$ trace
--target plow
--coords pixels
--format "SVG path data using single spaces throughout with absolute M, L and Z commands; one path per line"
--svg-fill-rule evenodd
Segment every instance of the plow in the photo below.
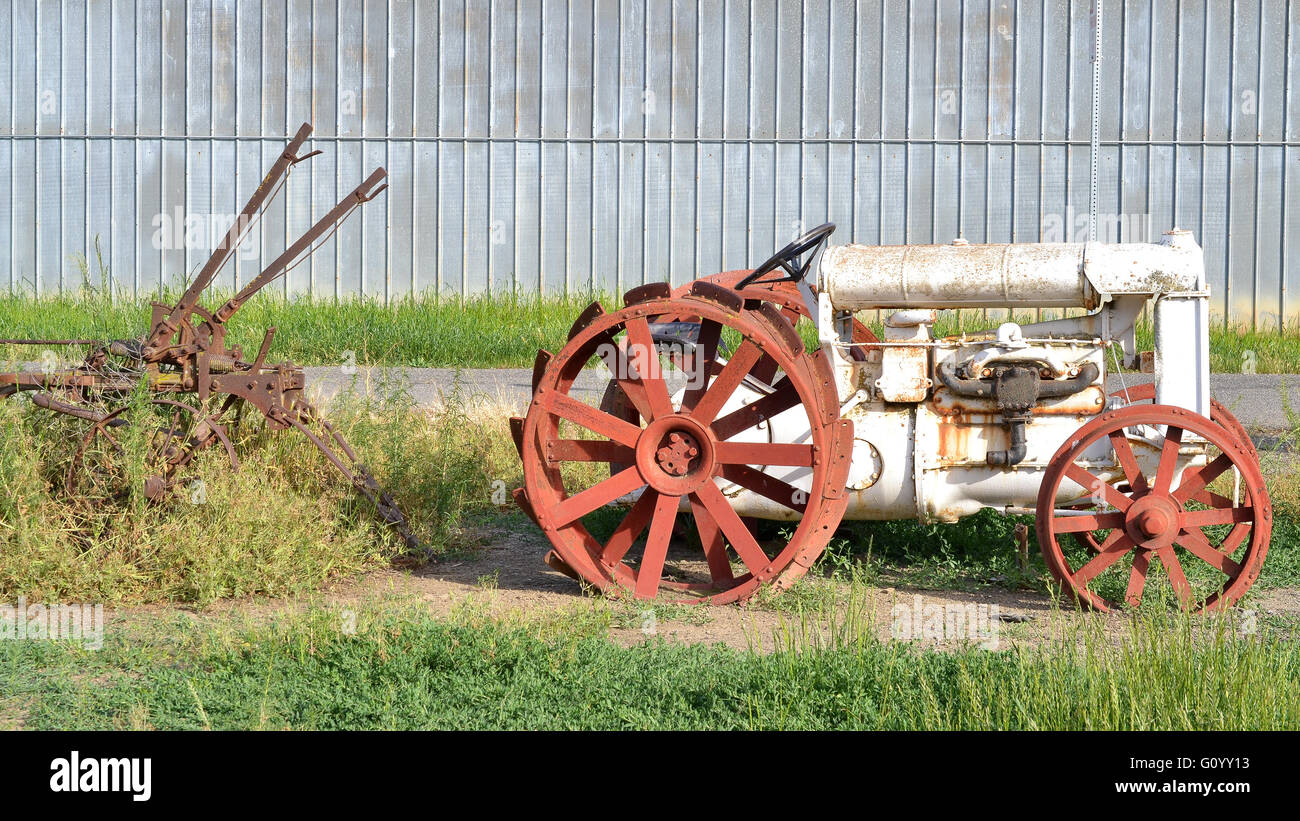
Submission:
M 1209 395 L 1208 294 L 1201 251 L 1188 231 L 1170 230 L 1156 243 L 973 244 L 827 247 L 833 224 L 806 233 L 754 270 L 726 272 L 683 285 L 651 284 L 629 290 L 617 310 L 593 303 L 576 320 L 561 351 L 537 353 L 528 414 L 510 420 L 525 479 L 514 500 L 549 539 L 548 565 L 606 594 L 716 604 L 744 601 L 766 586 L 785 589 L 810 570 L 844 520 L 911 520 L 949 524 L 985 510 L 1033 518 L 1044 563 L 1061 590 L 1085 607 L 1103 611 L 1161 598 L 1199 612 L 1235 603 L 1258 577 L 1269 543 L 1273 513 L 1255 449 L 1241 423 Z M 938 311 L 963 309 L 1000 311 L 1009 319 L 983 331 L 936 338 Z M 578 374 L 596 360 L 611 373 L 599 407 L 586 403 L 573 391 Z M 1154 351 L 1137 351 L 1135 325 L 1148 305 L 1154 321 Z M 1017 324 L 1009 315 L 1029 308 L 1075 314 Z M 856 318 L 867 310 L 884 315 L 882 339 Z M 1108 371 L 1121 383 L 1108 392 Z
M 405 517 L 338 430 L 306 399 L 304 369 L 290 362 L 267 362 L 276 328 L 269 328 L 252 358 L 227 340 L 228 323 L 243 304 L 311 255 L 354 211 L 384 191 L 386 172 L 379 167 L 337 203 L 239 291 L 214 310 L 205 309 L 199 302 L 285 184 L 293 168 L 321 151 L 301 152 L 313 129 L 304 123 L 271 167 L 179 300 L 171 304 L 154 302 L 148 331 L 138 338 L 111 340 L 4 339 L 0 344 L 35 347 L 80 346 L 90 350 L 82 361 L 68 368 L 45 367 L 0 373 L 0 399 L 30 392 L 33 405 L 82 424 L 63 485 L 69 498 L 94 504 L 119 499 L 136 490 L 152 502 L 163 503 L 185 484 L 187 470 L 201 451 L 215 448 L 234 470 L 241 465 L 229 431 L 246 416 L 259 415 L 268 430 L 296 430 L 315 446 L 351 486 L 373 503 L 381 519 L 396 531 L 410 550 L 420 547 Z M 131 452 L 124 434 L 129 428 L 139 432 L 143 453 Z

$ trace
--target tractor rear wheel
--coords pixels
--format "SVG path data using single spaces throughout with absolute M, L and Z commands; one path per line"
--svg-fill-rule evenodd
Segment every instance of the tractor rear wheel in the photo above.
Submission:
M 852 444 L 852 422 L 839 419 L 833 383 L 820 360 L 806 353 L 794 329 L 774 311 L 746 311 L 742 297 L 725 288 L 700 281 L 687 296 L 673 297 L 667 286 L 646 286 L 628 293 L 625 308 L 608 314 L 595 303 L 576 322 L 565 348 L 557 355 L 540 354 L 535 372 L 534 397 L 526 418 L 512 422 L 524 469 L 524 486 L 515 498 L 545 532 L 563 566 L 598 589 L 650 600 L 665 592 L 674 599 L 719 604 L 747 599 L 767 581 L 785 585 L 803 573 L 822 552 L 842 517 L 847 500 L 844 490 Z M 698 316 L 701 328 L 691 380 L 674 394 L 665 380 L 649 326 L 656 316 Z M 570 392 L 581 369 L 596 355 L 604 356 L 637 416 L 631 421 L 583 403 Z M 733 508 L 731 498 L 745 491 L 769 501 L 771 516 L 792 523 L 779 537 L 760 543 Z M 777 365 L 768 381 L 755 377 L 754 371 L 769 360 Z M 728 358 L 719 353 L 724 334 L 736 343 Z M 674 539 L 674 529 L 691 533 L 690 546 Z M 610 477 L 604 469 L 610 463 L 624 466 Z

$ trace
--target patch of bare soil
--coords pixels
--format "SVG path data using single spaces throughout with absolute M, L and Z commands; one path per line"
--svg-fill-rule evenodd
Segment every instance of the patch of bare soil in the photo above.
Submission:
M 610 608 L 609 638 L 625 647 L 659 639 L 768 651 L 784 646 L 826 645 L 848 634 L 873 634 L 883 640 L 907 640 L 942 649 L 972 645 L 1004 649 L 1015 646 L 1035 646 L 1054 640 L 1085 619 L 1117 638 L 1129 624 L 1124 614 L 1082 614 L 1042 593 L 991 588 L 974 592 L 849 585 L 823 578 L 808 578 L 784 594 L 763 593 L 746 605 L 702 607 L 621 600 L 596 595 L 542 563 L 548 545 L 539 534 L 495 528 L 483 534 L 485 546 L 414 570 L 383 569 L 337 583 L 313 596 L 294 599 L 249 598 L 223 601 L 201 609 L 155 606 L 123 609 L 109 616 L 130 622 L 184 611 L 203 621 L 242 618 L 257 621 L 288 611 L 317 607 L 348 609 L 395 600 L 417 604 L 435 617 L 449 617 L 457 607 L 471 602 L 477 611 L 491 616 L 565 619 L 578 606 Z M 1263 590 L 1247 608 L 1288 622 L 1300 623 L 1300 589 Z M 669 566 L 677 565 L 688 576 L 697 571 L 692 557 L 669 555 Z

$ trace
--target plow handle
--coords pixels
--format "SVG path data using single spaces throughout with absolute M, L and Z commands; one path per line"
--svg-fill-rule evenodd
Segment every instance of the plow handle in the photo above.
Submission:
M 275 162 L 201 270 L 181 298 L 151 330 L 147 346 L 150 353 L 164 349 L 169 345 L 179 321 L 193 309 L 199 298 L 232 255 L 252 217 L 262 209 L 276 184 L 291 166 L 321 152 L 315 151 L 299 157 L 298 152 L 313 130 L 309 124 L 304 122 L 285 150 Z
M 232 297 L 213 314 L 215 320 L 224 323 L 250 298 L 285 272 L 291 264 L 321 236 L 347 218 L 354 209 L 378 195 L 387 185 L 376 187 L 386 176 L 386 171 L 382 167 L 376 169 L 367 179 L 337 203 L 331 210 L 290 246 L 257 277 L 246 285 L 239 293 Z

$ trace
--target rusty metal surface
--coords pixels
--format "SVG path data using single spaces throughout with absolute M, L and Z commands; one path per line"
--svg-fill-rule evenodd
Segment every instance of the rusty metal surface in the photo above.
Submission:
M 69 496 L 95 499 L 122 489 L 114 485 L 110 455 L 123 452 L 112 431 L 132 423 L 131 395 L 142 385 L 151 397 L 144 405 L 158 412 L 159 430 L 151 431 L 145 467 L 144 494 L 152 500 L 163 500 L 175 489 L 182 469 L 203 449 L 217 444 L 224 448 L 233 467 L 239 464 L 227 430 L 247 407 L 263 417 L 270 429 L 296 429 L 359 491 L 375 504 L 382 518 L 399 532 L 409 548 L 419 547 L 403 515 L 341 435 L 304 397 L 304 370 L 290 362 L 266 362 L 275 328 L 268 329 L 254 359 L 247 359 L 239 346 L 226 344 L 226 323 L 247 299 L 310 255 L 318 241 L 335 231 L 350 214 L 384 190 L 385 169 L 378 168 L 286 248 L 253 281 L 214 312 L 201 307 L 199 301 L 235 253 L 251 225 L 265 213 L 294 166 L 321 152 L 300 153 L 312 127 L 304 123 L 261 181 L 240 215 L 181 298 L 173 305 L 155 303 L 149 331 L 137 339 L 82 342 L 92 348 L 82 363 L 69 369 L 28 370 L 0 373 L 0 398 L 22 391 L 34 392 L 33 403 L 40 408 L 91 423 L 80 438 L 64 483 Z M 10 345 L 45 345 L 47 340 L 5 340 Z

